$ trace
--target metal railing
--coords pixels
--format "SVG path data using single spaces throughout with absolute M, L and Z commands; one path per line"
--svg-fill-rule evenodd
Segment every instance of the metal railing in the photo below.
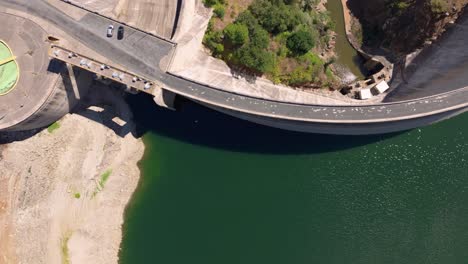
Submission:
M 85 70 L 92 72 L 98 75 L 125 85 L 135 89 L 152 95 L 155 88 L 161 88 L 162 86 L 155 83 L 155 81 L 149 80 L 143 77 L 125 70 L 112 66 L 111 66 L 75 52 L 71 50 L 55 45 L 50 45 L 49 54 L 50 57 L 78 67 Z

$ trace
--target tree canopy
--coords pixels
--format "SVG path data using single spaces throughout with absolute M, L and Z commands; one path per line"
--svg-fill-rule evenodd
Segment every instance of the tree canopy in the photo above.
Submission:
M 315 43 L 314 37 L 310 31 L 304 29 L 300 29 L 292 34 L 287 40 L 287 45 L 288 49 L 292 51 L 295 55 L 302 55 L 306 53 L 312 49 L 314 47 Z
M 256 74 L 266 74 L 276 81 L 284 82 L 291 85 L 316 81 L 320 75 L 324 75 L 324 65 L 319 57 L 311 54 L 316 46 L 322 47 L 327 45 L 333 27 L 333 23 L 326 12 L 320 12 L 316 11 L 317 0 L 255 0 L 246 8 L 244 8 L 234 16 L 232 10 L 238 9 L 234 5 L 230 6 L 230 2 L 225 0 L 205 0 L 205 4 L 216 7 L 222 3 L 226 8 L 226 17 L 235 18 L 231 23 L 218 23 L 216 28 L 223 24 L 222 30 L 215 30 L 213 24 L 224 19 L 217 14 L 210 22 L 204 41 L 205 45 L 211 49 L 214 55 L 226 61 L 231 65 L 249 69 Z M 319 63 L 310 63 L 310 58 L 314 58 Z

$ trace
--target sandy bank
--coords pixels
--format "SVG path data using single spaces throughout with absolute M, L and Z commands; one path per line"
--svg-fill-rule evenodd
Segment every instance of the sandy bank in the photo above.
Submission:
M 52 132 L 45 130 L 27 139 L 2 146 L 0 161 L 0 263 L 117 263 L 120 243 L 124 209 L 137 185 L 139 177 L 137 162 L 141 159 L 144 149 L 143 143 L 132 135 L 135 126 L 131 121 L 131 113 L 121 96 L 108 88 L 92 87 L 88 98 L 77 113 L 68 115 L 59 122 L 60 127 Z M 9 139 L 0 137 L 4 141 Z

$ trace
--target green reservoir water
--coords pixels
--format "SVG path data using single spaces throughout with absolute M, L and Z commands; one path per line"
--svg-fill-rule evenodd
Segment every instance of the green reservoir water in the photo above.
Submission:
M 468 262 L 468 114 L 463 115 L 430 127 L 392 135 L 359 137 L 331 136 L 294 133 L 263 127 L 229 117 L 189 102 L 183 102 L 180 112 L 173 112 L 154 107 L 152 100 L 144 96 L 129 98 L 147 148 L 140 165 L 142 172 L 140 184 L 126 211 L 120 264 L 156 263 L 165 264 L 345 264 L 363 264 L 459 264 Z
M 335 47 L 337 54 L 337 63 L 342 65 L 349 69 L 356 77 L 360 79 L 364 79 L 365 75 L 365 71 L 360 57 L 358 53 L 349 42 L 346 35 L 345 25 L 343 13 L 343 8 L 341 0 L 328 0 L 327 5 L 327 10 L 329 11 L 332 18 L 336 22 L 335 31 L 337 33 L 336 40 L 336 47 Z

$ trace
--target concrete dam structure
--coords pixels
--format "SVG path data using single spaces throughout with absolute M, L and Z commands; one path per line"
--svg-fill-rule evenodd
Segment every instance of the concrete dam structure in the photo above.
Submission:
M 468 110 L 468 83 L 462 83 L 464 72 L 449 89 L 442 89 L 443 93 L 432 93 L 422 96 L 384 103 L 364 104 L 325 104 L 278 100 L 227 89 L 216 83 L 204 83 L 173 72 L 171 67 L 175 56 L 182 54 L 189 49 L 181 44 L 120 22 L 111 17 L 91 12 L 85 8 L 58 1 L 0 0 L 0 5 L 21 15 L 0 13 L 0 22 L 5 26 L 0 33 L 0 38 L 12 48 L 12 54 L 19 67 L 19 77 L 13 90 L 0 97 L 0 130 L 20 131 L 47 126 L 69 112 L 73 107 L 85 94 L 92 81 L 93 73 L 80 66 L 80 62 L 65 64 L 48 55 L 49 49 L 54 46 L 55 35 L 65 40 L 64 50 L 72 51 L 84 58 L 107 65 L 114 69 L 119 69 L 152 83 L 156 84 L 153 89 L 144 92 L 151 94 L 159 105 L 169 106 L 175 95 L 182 96 L 221 112 L 257 123 L 289 130 L 316 133 L 341 134 L 370 134 L 394 132 L 431 124 Z M 466 39 L 456 34 L 467 35 L 468 23 L 466 19 L 462 19 L 455 26 L 457 30 L 453 37 L 447 36 L 442 45 L 464 47 Z M 118 40 L 106 36 L 105 29 L 109 24 L 125 28 L 125 38 Z M 459 56 L 451 67 L 466 65 L 467 51 L 461 51 L 463 56 Z M 177 9 L 187 18 L 188 0 Z M 420 61 L 437 61 L 438 52 L 423 53 L 432 58 Z M 194 24 L 193 28 L 203 31 L 203 23 Z M 294 93 L 294 90 L 284 87 L 280 92 Z M 120 75 L 110 73 L 116 82 Z M 407 78 L 419 78 L 420 74 L 416 73 Z M 445 84 L 449 84 L 451 79 L 445 78 Z M 393 91 L 409 89 L 401 87 Z M 190 23 L 185 22 L 191 32 Z M 416 67 L 424 67 L 423 62 Z M 419 86 L 414 89 L 424 89 Z M 165 98 L 171 98 L 166 103 Z M 451 60 L 444 55 L 444 59 Z M 61 60 L 67 62 L 66 58 Z

